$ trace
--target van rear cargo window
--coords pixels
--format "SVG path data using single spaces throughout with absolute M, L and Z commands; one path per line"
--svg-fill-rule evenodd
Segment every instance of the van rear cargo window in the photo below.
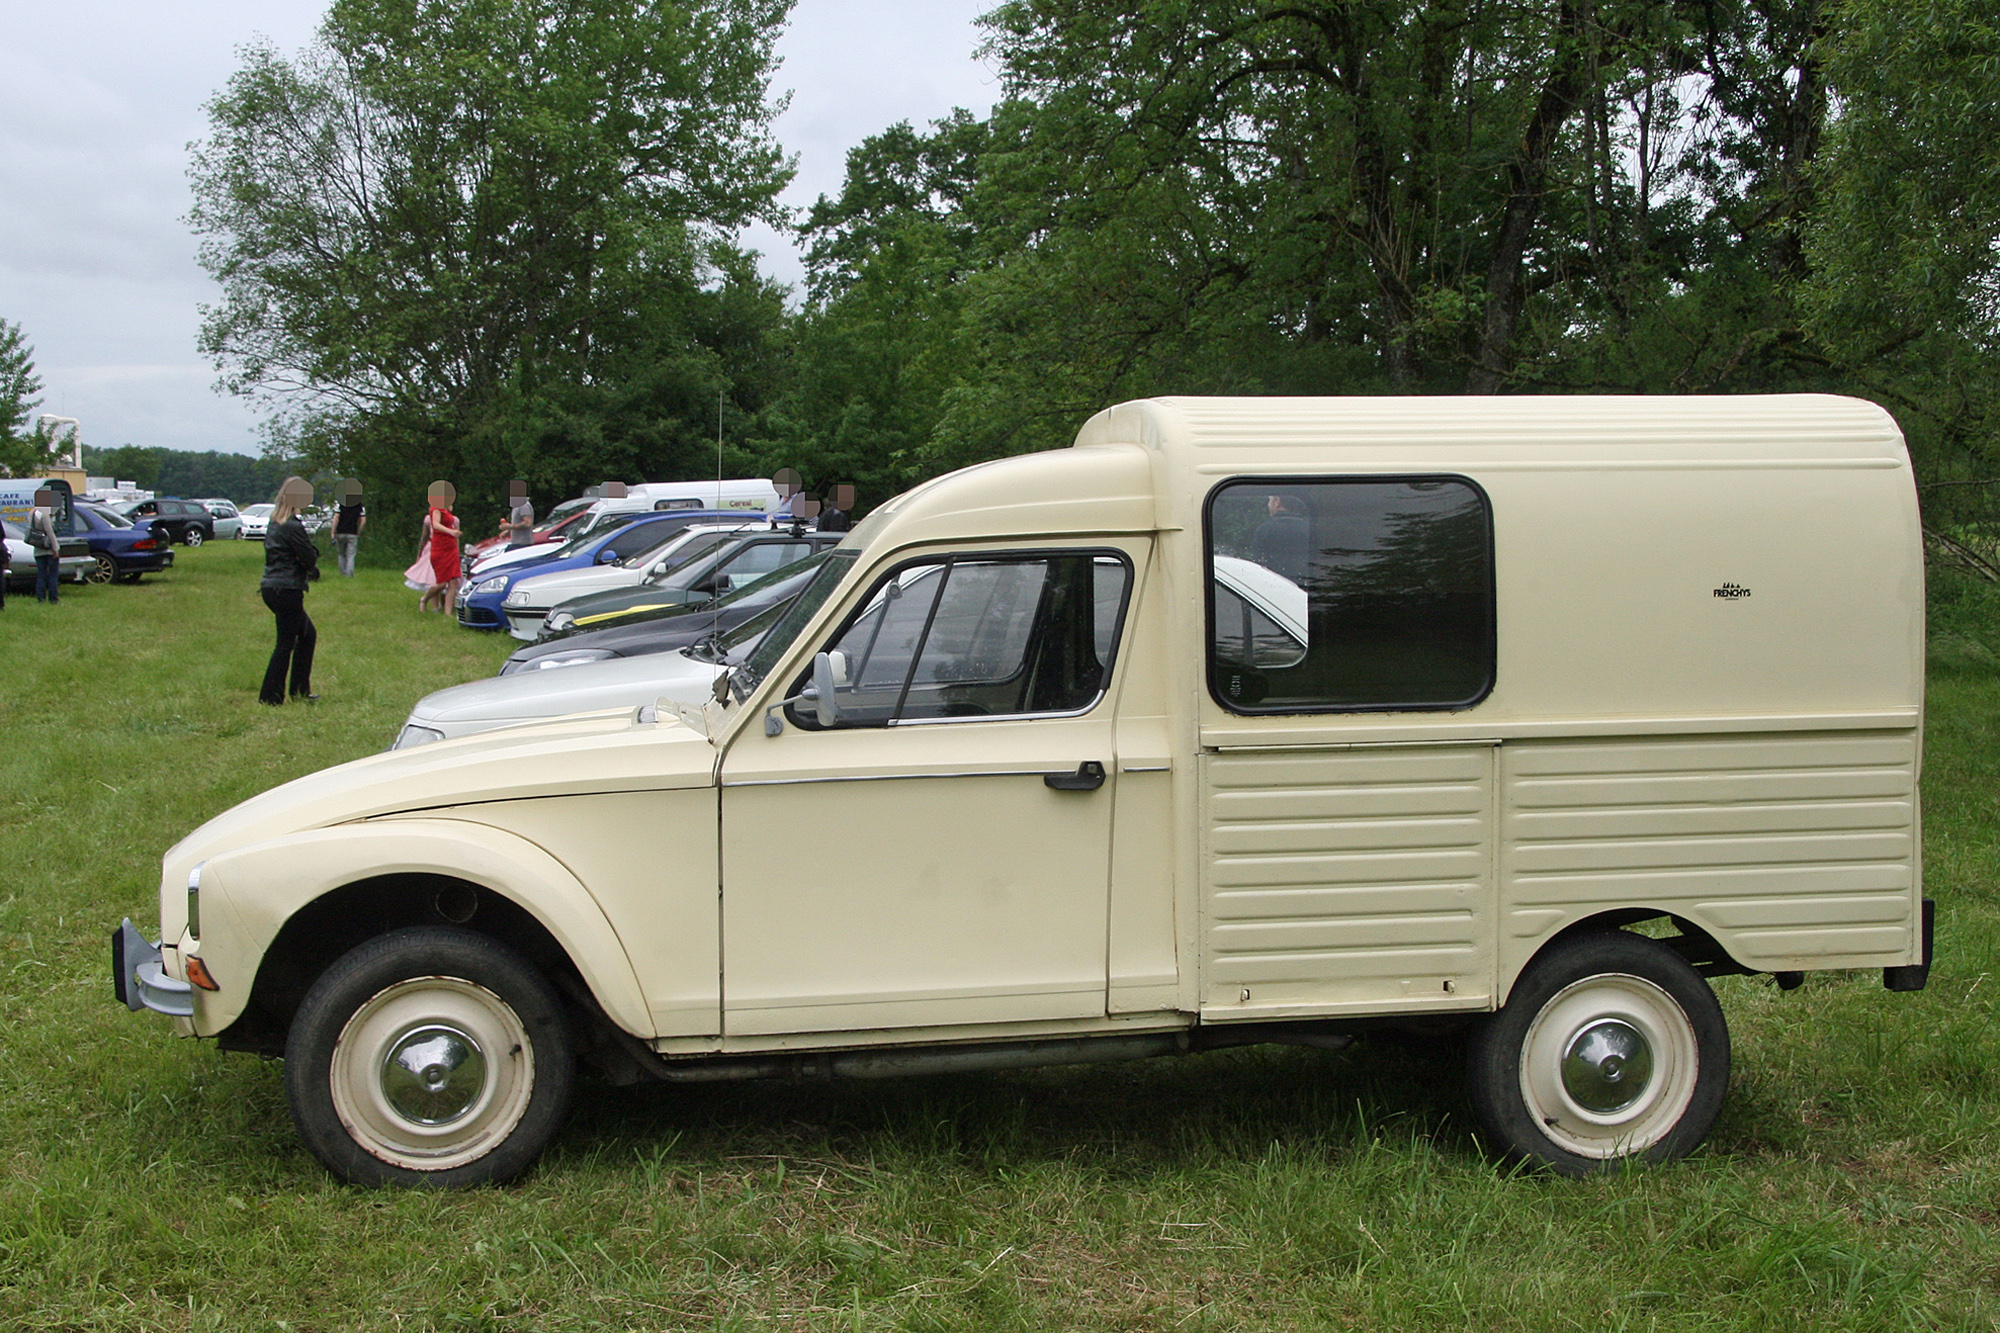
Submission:
M 1211 694 L 1225 707 L 1239 714 L 1468 708 L 1491 691 L 1495 658 L 1491 511 L 1485 495 L 1472 481 L 1456 477 L 1280 478 L 1237 479 L 1215 489 L 1208 503 L 1208 671 Z

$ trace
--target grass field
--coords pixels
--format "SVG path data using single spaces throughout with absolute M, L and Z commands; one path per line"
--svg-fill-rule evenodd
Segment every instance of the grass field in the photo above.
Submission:
M 2000 1317 L 2000 697 L 2000 598 L 1953 586 L 1933 672 L 1924 797 L 1928 889 L 1940 902 L 1939 960 L 1927 992 L 1892 996 L 1874 975 L 1815 975 L 1790 995 L 1751 977 L 1719 982 L 1737 1051 L 1731 1098 L 1710 1144 L 1685 1164 L 1582 1182 L 1498 1171 L 1479 1155 L 1450 1046 L 1377 1041 L 1342 1052 L 1242 1052 L 1125 1066 L 844 1085 L 612 1090 L 587 1083 L 556 1146 L 520 1185 L 451 1196 L 362 1192 L 334 1184 L 293 1137 L 277 1065 L 171 1038 L 166 1022 L 114 1006 L 107 977 L 107 933 L 125 914 L 154 932 L 159 854 L 206 817 L 281 780 L 382 748 L 420 693 L 494 671 L 511 643 L 423 615 L 390 571 L 322 581 L 307 599 L 320 628 L 319 705 L 263 709 L 254 701 L 273 623 L 255 593 L 261 548 L 226 542 L 185 554 L 178 570 L 135 587 L 70 589 L 55 609 L 12 597 L 0 617 L 0 842 L 8 871 L 0 891 L 0 1329 L 455 1330 L 668 1329 L 1991 1329 Z

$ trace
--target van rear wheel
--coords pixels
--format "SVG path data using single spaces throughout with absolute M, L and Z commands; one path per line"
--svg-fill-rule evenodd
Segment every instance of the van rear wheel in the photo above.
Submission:
M 427 927 L 395 931 L 367 942 L 340 958 L 311 988 L 294 1019 L 287 1042 L 285 1084 L 295 1123 L 308 1147 L 331 1171 L 354 1184 L 454 1188 L 506 1181 L 526 1169 L 549 1143 L 568 1108 L 574 1069 L 573 1041 L 559 1000 L 541 973 L 513 950 L 473 931 Z
M 1707 982 L 1673 950 L 1657 941 L 1621 931 L 1585 933 L 1558 943 L 1525 969 L 1505 1007 L 1475 1030 L 1468 1052 L 1471 1101 L 1482 1126 L 1503 1155 L 1544 1165 L 1564 1175 L 1583 1176 L 1629 1158 L 1661 1163 L 1683 1157 L 1707 1136 L 1720 1110 L 1729 1077 L 1730 1044 L 1724 1015 Z

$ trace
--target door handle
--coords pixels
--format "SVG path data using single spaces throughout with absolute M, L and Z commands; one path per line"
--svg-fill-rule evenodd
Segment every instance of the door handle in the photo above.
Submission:
M 1044 774 L 1045 785 L 1052 789 L 1067 791 L 1094 791 L 1103 785 L 1105 778 L 1105 767 L 1100 761 L 1082 761 L 1073 773 L 1052 773 Z

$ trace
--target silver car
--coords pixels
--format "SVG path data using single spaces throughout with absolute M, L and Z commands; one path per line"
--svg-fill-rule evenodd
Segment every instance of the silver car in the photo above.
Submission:
M 241 533 L 241 519 L 236 505 L 229 499 L 211 498 L 192 501 L 207 510 L 214 520 L 213 529 L 213 538 L 219 540 L 236 539 Z

